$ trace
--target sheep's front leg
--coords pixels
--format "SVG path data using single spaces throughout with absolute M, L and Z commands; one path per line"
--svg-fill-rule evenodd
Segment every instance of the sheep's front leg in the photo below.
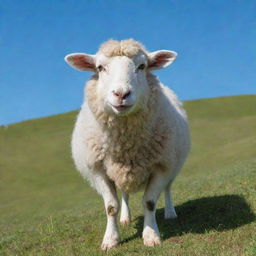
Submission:
M 144 217 L 143 239 L 144 245 L 148 246 L 152 246 L 159 245 L 161 242 L 158 228 L 155 215 L 156 209 L 156 204 L 160 194 L 164 189 L 168 183 L 168 178 L 165 173 L 160 171 L 161 172 L 156 172 L 149 181 L 149 183 L 147 184 L 145 192 L 143 197 Z
M 107 224 L 105 233 L 101 247 L 102 250 L 106 251 L 118 245 L 120 237 L 119 235 L 117 223 L 117 214 L 118 216 L 119 206 L 118 199 L 116 191 L 115 186 L 106 176 L 100 173 L 100 174 L 95 175 L 94 180 L 94 185 L 99 193 L 100 194 L 102 195 L 104 201 L 106 213 L 107 215 Z
M 129 204 L 129 195 L 126 193 L 122 191 L 122 202 L 121 209 L 120 222 L 121 224 L 126 226 L 130 224 L 131 220 L 129 205 L 128 202 Z

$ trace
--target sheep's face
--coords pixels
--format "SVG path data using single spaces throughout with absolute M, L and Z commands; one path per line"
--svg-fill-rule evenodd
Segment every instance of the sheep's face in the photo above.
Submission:
M 167 66 L 173 62 L 176 57 L 176 53 L 174 52 L 164 50 L 148 53 L 140 49 L 134 54 L 123 54 L 107 56 L 101 51 L 95 55 L 91 55 L 80 53 L 78 53 L 67 55 L 65 59 L 69 64 L 77 69 L 91 71 L 98 73 L 97 92 L 97 96 L 105 111 L 106 112 L 118 115 L 128 115 L 140 110 L 143 107 L 149 96 L 149 88 L 147 78 L 147 72 L 154 69 L 159 69 Z
M 98 94 L 102 101 L 104 105 L 105 111 L 116 114 L 121 115 L 126 115 L 134 112 L 138 110 L 142 107 L 143 103 L 149 94 L 149 89 L 147 81 L 146 71 L 147 63 L 147 56 L 142 53 L 137 55 L 130 58 L 126 56 L 121 56 L 107 57 L 103 54 L 99 54 L 96 59 L 96 66 L 99 77 L 98 84 Z

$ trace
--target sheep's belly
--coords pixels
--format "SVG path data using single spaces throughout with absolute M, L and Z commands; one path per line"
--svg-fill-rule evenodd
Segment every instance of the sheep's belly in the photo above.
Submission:
M 127 165 L 122 163 L 114 163 L 112 162 L 110 166 L 108 166 L 107 170 L 107 174 L 111 180 L 113 180 L 117 187 L 122 190 L 126 192 L 135 192 L 140 189 L 140 187 L 144 185 L 148 179 L 150 174 L 150 168 L 146 168 L 146 166 L 141 165 L 131 164 Z

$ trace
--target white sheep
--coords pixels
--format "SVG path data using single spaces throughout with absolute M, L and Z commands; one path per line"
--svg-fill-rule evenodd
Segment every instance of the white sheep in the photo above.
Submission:
M 119 204 L 116 187 L 122 191 L 122 202 L 120 222 L 126 225 L 130 223 L 130 212 L 128 204 L 128 194 L 137 191 L 143 187 L 145 188 L 143 199 L 144 219 L 143 240 L 145 245 L 152 246 L 160 244 L 160 238 L 155 216 L 156 204 L 161 192 L 165 191 L 165 218 L 173 218 L 177 216 L 171 200 L 170 187 L 175 177 L 180 170 L 188 154 L 190 145 L 189 132 L 186 114 L 175 94 L 167 87 L 161 84 L 150 71 L 168 66 L 175 60 L 177 54 L 171 51 L 163 50 L 148 53 L 139 42 L 130 39 L 121 41 L 110 40 L 103 44 L 96 55 L 92 55 L 81 53 L 70 54 L 65 57 L 67 63 L 78 70 L 95 72 L 86 85 L 85 101 L 78 116 L 73 133 L 72 142 L 72 155 L 77 168 L 103 198 L 107 216 L 107 226 L 101 247 L 103 251 L 119 245 L 119 233 L 116 219 L 119 211 Z

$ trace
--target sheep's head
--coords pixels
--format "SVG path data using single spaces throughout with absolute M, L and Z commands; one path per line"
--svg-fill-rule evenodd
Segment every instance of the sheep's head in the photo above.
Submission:
M 147 98 L 149 94 L 149 88 L 147 78 L 147 72 L 156 69 L 161 69 L 171 64 L 175 59 L 177 55 L 175 52 L 163 50 L 152 52 L 147 52 L 143 46 L 139 42 L 129 39 L 130 40 L 118 41 L 110 40 L 103 44 L 96 55 L 92 55 L 81 53 L 68 54 L 65 58 L 66 62 L 73 67 L 82 71 L 91 71 L 98 74 L 97 91 L 97 95 L 103 105 L 105 112 L 112 113 L 119 115 L 127 115 L 139 110 L 143 107 L 143 103 Z

